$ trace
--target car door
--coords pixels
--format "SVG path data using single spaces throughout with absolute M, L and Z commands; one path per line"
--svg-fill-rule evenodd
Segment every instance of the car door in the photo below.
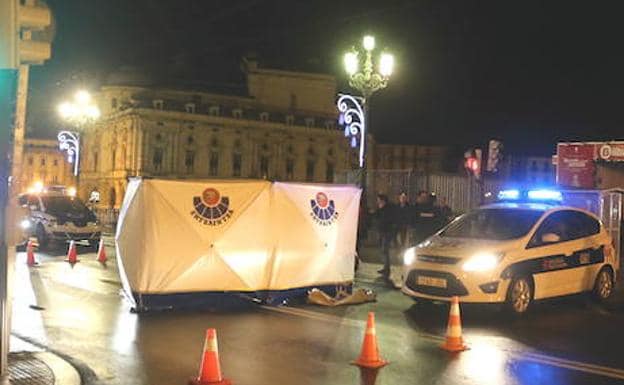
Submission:
M 528 243 L 526 250 L 526 258 L 535 282 L 535 299 L 552 297 L 580 292 L 589 288 L 593 282 L 594 272 L 604 260 L 604 249 L 600 246 L 599 238 L 600 226 L 599 222 L 582 212 L 574 210 L 561 210 L 552 213 L 544 219 Z

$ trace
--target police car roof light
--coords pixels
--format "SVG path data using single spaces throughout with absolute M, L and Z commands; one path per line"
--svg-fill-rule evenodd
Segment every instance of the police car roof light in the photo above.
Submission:
M 501 190 L 498 194 L 498 199 L 501 200 L 518 200 L 520 197 L 520 191 L 518 190 Z
M 541 190 L 530 190 L 527 195 L 530 200 L 539 200 L 543 201 L 547 200 L 554 201 L 562 201 L 563 199 L 562 192 L 555 190 L 539 189 Z

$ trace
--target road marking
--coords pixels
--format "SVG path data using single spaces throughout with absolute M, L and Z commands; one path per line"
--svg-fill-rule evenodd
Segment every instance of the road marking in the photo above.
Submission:
M 624 370 L 616 368 L 565 359 L 527 351 L 509 350 L 505 349 L 510 355 L 519 360 L 526 360 L 557 367 L 617 379 L 624 379 Z M 366 321 L 360 321 L 303 309 L 290 307 L 283 307 L 261 306 L 262 309 L 274 312 L 338 324 L 364 329 L 366 325 Z M 419 337 L 430 340 L 436 343 L 444 342 L 445 337 L 428 333 L 416 332 Z

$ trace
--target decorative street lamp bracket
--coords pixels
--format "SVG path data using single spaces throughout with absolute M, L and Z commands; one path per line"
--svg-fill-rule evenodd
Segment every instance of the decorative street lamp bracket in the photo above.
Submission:
M 366 99 L 346 94 L 339 94 L 337 106 L 340 113 L 339 118 L 339 124 L 344 127 L 344 136 L 350 138 L 350 144 L 353 149 L 359 147 L 359 164 L 360 168 L 364 167 L 365 157 L 366 127 L 365 100 Z
M 57 137 L 59 142 L 59 146 L 60 150 L 67 153 L 67 158 L 68 162 L 73 164 L 74 166 L 73 170 L 74 176 L 78 176 L 80 159 L 80 137 L 78 133 L 67 131 L 60 131 Z

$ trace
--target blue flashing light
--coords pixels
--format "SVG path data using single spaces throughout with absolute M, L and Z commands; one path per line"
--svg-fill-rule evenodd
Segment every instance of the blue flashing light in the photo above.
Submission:
M 563 201 L 563 197 L 561 192 L 556 190 L 550 190 L 542 189 L 540 190 L 532 190 L 528 191 L 527 195 L 530 200 L 551 201 Z
M 501 190 L 498 194 L 498 199 L 501 200 L 518 200 L 520 197 L 520 191 L 518 190 Z

